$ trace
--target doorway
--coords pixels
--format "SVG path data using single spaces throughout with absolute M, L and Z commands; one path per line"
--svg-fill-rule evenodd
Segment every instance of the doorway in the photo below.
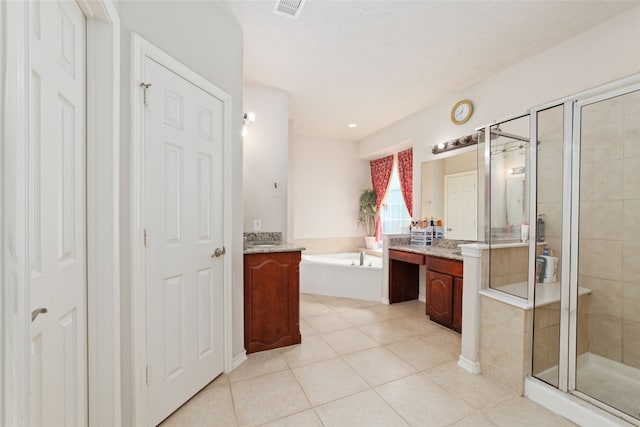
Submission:
M 139 138 L 134 141 L 134 157 L 132 161 L 134 230 L 140 230 L 140 239 L 134 239 L 133 281 L 142 285 L 133 289 L 134 353 L 137 376 L 135 396 L 139 404 L 136 408 L 136 423 L 156 425 L 231 365 L 230 330 L 230 257 L 225 255 L 230 249 L 229 227 L 230 173 L 227 159 L 230 152 L 230 96 L 148 42 L 134 34 L 133 60 L 135 85 L 133 126 Z

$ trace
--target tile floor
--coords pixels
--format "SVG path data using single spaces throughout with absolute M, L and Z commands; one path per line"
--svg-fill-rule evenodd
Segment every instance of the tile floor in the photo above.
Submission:
M 299 345 L 249 355 L 248 360 L 231 373 L 221 375 L 163 422 L 163 427 L 176 426 L 407 426 L 572 426 L 570 422 L 481 375 L 470 374 L 457 366 L 460 343 L 460 335 L 427 320 L 424 304 L 416 301 L 390 305 L 340 298 L 303 294 L 301 298 L 301 328 L 303 343 Z

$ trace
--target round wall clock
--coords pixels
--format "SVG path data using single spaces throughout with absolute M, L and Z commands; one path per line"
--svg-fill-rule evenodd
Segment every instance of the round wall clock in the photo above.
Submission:
M 451 111 L 451 121 L 455 124 L 459 125 L 464 123 L 468 121 L 471 116 L 473 111 L 473 107 L 472 103 L 468 100 L 461 100 L 454 105 Z

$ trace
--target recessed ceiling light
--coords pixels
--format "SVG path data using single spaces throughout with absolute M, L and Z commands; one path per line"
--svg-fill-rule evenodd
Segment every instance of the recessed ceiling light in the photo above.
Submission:
M 358 127 L 358 124 L 356 123 L 349 123 L 347 126 L 350 128 L 354 128 Z

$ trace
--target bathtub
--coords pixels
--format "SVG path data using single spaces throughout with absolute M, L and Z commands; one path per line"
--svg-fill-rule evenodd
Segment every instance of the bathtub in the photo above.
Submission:
M 300 291 L 304 293 L 351 298 L 379 302 L 381 298 L 382 284 L 382 257 L 364 255 L 364 266 L 359 266 L 360 253 L 353 253 L 343 253 L 308 255 L 303 255 L 300 265 Z

